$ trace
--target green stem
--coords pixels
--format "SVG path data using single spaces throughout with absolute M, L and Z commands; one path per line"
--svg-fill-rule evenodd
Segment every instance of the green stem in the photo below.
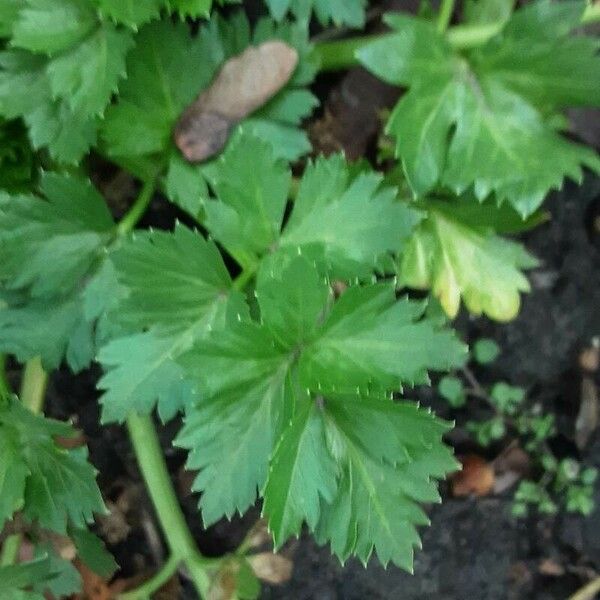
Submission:
M 233 282 L 232 287 L 235 290 L 239 291 L 243 291 L 247 285 L 252 279 L 255 275 L 258 268 L 258 264 L 254 264 L 250 266 L 243 269 L 241 273 L 237 276 Z
M 500 22 L 491 24 L 475 25 L 464 24 L 447 27 L 453 11 L 454 0 L 442 0 L 442 4 L 438 18 L 438 30 L 445 32 L 449 44 L 456 50 L 466 50 L 484 45 L 493 37 L 502 31 L 504 23 Z M 320 63 L 320 71 L 324 72 L 344 69 L 359 65 L 356 54 L 359 49 L 390 34 L 386 32 L 381 34 L 347 38 L 348 39 L 316 43 L 314 49 L 315 56 Z M 588 24 L 600 21 L 600 3 L 589 4 L 583 13 L 581 21 L 582 25 Z
M 132 591 L 123 593 L 119 595 L 119 600 L 145 600 L 149 598 L 163 586 L 167 583 L 176 571 L 180 563 L 180 558 L 173 554 L 152 577 L 139 587 Z
M 439 12 L 438 14 L 437 27 L 438 32 L 443 33 L 447 30 L 451 20 L 454 10 L 455 0 L 442 0 Z
M 48 375 L 42 365 L 40 357 L 28 360 L 24 368 L 20 393 L 21 402 L 33 412 L 37 414 L 42 412 L 45 392 L 47 387 Z
M 142 189 L 138 197 L 131 208 L 121 220 L 117 227 L 117 235 L 124 235 L 132 230 L 144 214 L 153 196 L 155 190 L 156 182 L 156 178 L 151 178 L 144 181 Z
M 20 398 L 23 404 L 33 412 L 37 414 L 42 412 L 47 384 L 48 376 L 42 365 L 39 357 L 28 360 L 23 371 L 20 393 Z M 3 545 L 2 552 L 0 556 L 0 566 L 6 566 L 14 563 L 17 558 L 22 538 L 21 534 L 16 533 L 7 537 Z M 2 359 L 2 374 L 4 371 L 4 362 L 5 358 L 3 354 Z
M 155 428 L 150 416 L 141 416 L 134 413 L 127 418 L 127 425 L 130 437 L 140 469 L 145 481 L 173 559 L 184 563 L 197 590 L 201 597 L 206 597 L 210 584 L 210 579 L 205 566 L 211 562 L 200 555 L 186 523 L 171 482 Z
M 314 47 L 314 53 L 319 63 L 319 70 L 323 72 L 340 70 L 359 65 L 356 55 L 357 51 L 368 44 L 381 38 L 384 34 L 378 34 L 349 38 L 341 40 L 329 41 L 317 43 Z
M 18 556 L 21 540 L 21 534 L 12 534 L 7 537 L 4 542 L 2 547 L 2 551 L 0 555 L 0 566 L 8 566 L 14 564 Z

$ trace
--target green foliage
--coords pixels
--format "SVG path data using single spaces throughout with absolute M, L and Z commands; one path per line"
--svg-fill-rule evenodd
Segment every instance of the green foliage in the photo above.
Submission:
M 473 348 L 473 356 L 477 363 L 484 365 L 492 362 L 500 355 L 500 349 L 498 345 L 494 340 L 486 338 L 481 338 L 476 341 Z
M 32 195 L 12 196 L 0 195 L 0 293 L 3 303 L 0 313 L 0 350 L 14 354 L 22 361 L 41 355 L 44 365 L 49 368 L 57 367 L 65 355 L 73 369 L 78 370 L 89 364 L 94 352 L 93 318 L 86 317 L 84 303 L 87 287 L 93 282 L 98 268 L 105 256 L 105 249 L 114 236 L 114 224 L 104 200 L 89 182 L 78 177 L 48 173 L 42 176 L 40 187 L 41 197 Z
M 600 171 L 597 154 L 563 136 L 565 107 L 599 105 L 597 43 L 589 37 L 569 35 L 580 20 L 583 4 L 542 0 L 512 12 L 513 0 L 467 0 L 463 11 L 466 25 L 498 27 L 497 35 L 477 47 L 459 48 L 454 37 L 423 18 L 388 16 L 393 32 L 359 50 L 359 60 L 383 80 L 409 88 L 391 114 L 387 127 L 402 163 L 383 176 L 364 163 L 350 165 L 341 154 L 298 161 L 312 149 L 301 124 L 318 103 L 309 88 L 319 68 L 307 26 L 313 13 L 322 24 L 363 26 L 366 0 L 266 0 L 273 17 L 251 21 L 240 11 L 191 25 L 211 12 L 213 0 L 0 0 L 0 187 L 0 350 L 22 362 L 38 356 L 48 370 L 66 361 L 75 372 L 97 359 L 104 371 L 99 383 L 103 423 L 118 422 L 156 410 L 164 422 L 181 412 L 184 424 L 174 444 L 189 451 L 187 467 L 197 472 L 194 486 L 205 525 L 245 511 L 259 499 L 277 548 L 306 526 L 343 561 L 354 555 L 366 563 L 372 555 L 411 571 L 419 526 L 429 523 L 421 504 L 440 501 L 436 481 L 458 466 L 442 438 L 451 426 L 401 395 L 405 386 L 429 385 L 431 371 L 451 371 L 439 380 L 438 390 L 457 413 L 474 400 L 488 406 L 488 415 L 465 426 L 482 446 L 499 445 L 511 431 L 545 474 L 537 481 L 523 481 L 516 495 L 515 515 L 534 505 L 542 512 L 590 512 L 595 471 L 551 455 L 547 443 L 555 428 L 553 416 L 528 400 L 524 390 L 501 381 L 482 386 L 464 366 L 467 350 L 447 324 L 463 303 L 470 312 L 502 321 L 514 318 L 529 284 L 523 272 L 538 263 L 521 244 L 503 237 L 529 229 L 546 218 L 537 210 L 545 194 L 568 177 L 579 180 L 584 166 Z M 31 414 L 14 398 L 0 400 L 0 527 L 19 510 L 28 523 L 71 536 L 81 560 L 102 577 L 110 577 L 117 565 L 85 526 L 104 507 L 85 448 L 65 449 L 59 439 L 75 435 L 71 426 Z M 187 163 L 172 142 L 173 129 L 187 106 L 208 87 L 227 60 L 272 38 L 285 41 L 298 50 L 299 64 L 288 84 L 236 127 L 222 154 L 202 166 Z M 28 599 L 74 594 L 81 582 L 72 565 L 41 544 L 34 562 L 0 568 L 0 596 Z M 100 193 L 82 175 L 91 148 L 144 180 L 140 198 L 118 226 Z M 200 231 L 177 223 L 171 231 L 131 231 L 153 198 L 154 185 L 193 218 Z M 243 553 L 224 559 L 217 571 L 234 580 L 239 597 L 257 598 L 259 585 Z M 494 361 L 500 351 L 492 340 L 478 340 L 471 355 L 481 366 Z M 417 301 L 398 295 L 406 287 L 432 291 L 433 301 Z M 408 201 L 389 181 L 416 197 Z
M 103 513 L 105 509 L 95 479 L 96 471 L 88 462 L 85 447 L 66 451 L 55 442 L 56 437 L 69 438 L 75 435 L 74 430 L 67 424 L 34 415 L 21 405 L 17 398 L 7 398 L 2 400 L 0 407 L 0 526 L 13 517 L 14 511 L 21 510 L 28 521 L 36 521 L 43 527 L 61 533 L 66 533 L 67 525 L 82 528 L 91 520 L 94 512 Z
M 178 13 L 181 18 L 188 17 L 209 17 L 214 0 L 95 0 L 102 15 L 111 19 L 118 23 L 125 25 L 135 30 L 142 25 L 159 17 L 161 10 Z M 238 0 L 217 0 L 217 4 L 234 3 Z
M 397 151 L 414 194 L 422 196 L 440 184 L 459 194 L 472 188 L 479 201 L 494 193 L 498 202 L 509 202 L 524 217 L 536 210 L 549 190 L 560 187 L 565 176 L 581 181 L 583 165 L 600 172 L 600 161 L 594 151 L 570 142 L 560 134 L 556 127 L 558 111 L 567 106 L 597 106 L 600 102 L 598 87 L 595 83 L 600 77 L 600 63 L 595 39 L 582 36 L 570 37 L 570 32 L 579 22 L 585 3 L 573 1 L 554 3 L 542 0 L 519 9 L 507 22 L 502 32 L 478 49 L 457 52 L 431 22 L 409 16 L 391 14 L 385 19 L 395 31 L 358 51 L 360 62 L 385 81 L 410 88 L 390 115 L 387 130 L 397 138 Z
M 107 371 L 98 384 L 100 388 L 106 390 L 101 399 L 104 421 L 123 420 L 131 410 L 149 413 L 158 399 L 159 411 L 165 420 L 173 416 L 186 402 L 192 391 L 175 359 L 189 348 L 193 342 L 220 325 L 228 311 L 233 311 L 242 302 L 236 294 L 231 292 L 231 281 L 215 245 L 181 225 L 173 233 L 151 232 L 137 235 L 121 247 L 113 256 L 117 279 L 122 287 L 124 298 L 112 319 L 118 321 L 125 335 L 115 338 L 100 350 L 99 359 Z
M 334 303 L 329 284 L 304 257 L 295 257 L 282 272 L 280 278 L 259 280 L 256 291 L 261 322 L 242 317 L 229 320 L 224 328 L 197 342 L 179 361 L 199 387 L 201 400 L 186 409 L 186 423 L 176 443 L 191 450 L 188 468 L 201 470 L 193 489 L 204 491 L 200 501 L 205 525 L 248 508 L 256 499 L 257 491 L 264 487 L 265 509 L 277 545 L 298 531 L 303 519 L 327 540 L 333 540 L 344 531 L 358 530 L 360 538 L 332 548 L 343 558 L 355 550 L 366 561 L 374 546 L 384 564 L 390 559 L 408 569 L 416 539 L 413 524 L 421 524 L 424 518 L 412 501 L 430 501 L 438 497 L 428 478 L 441 476 L 455 464 L 439 440 L 446 426 L 411 403 L 401 409 L 383 393 L 399 388 L 402 381 L 424 381 L 428 369 L 442 369 L 461 364 L 464 350 L 454 336 L 422 318 L 423 306 L 406 300 L 397 301 L 389 283 L 351 287 Z M 359 494 L 366 503 L 372 493 L 370 479 L 352 491 L 349 480 L 370 469 L 385 469 L 387 480 L 397 491 L 384 501 L 397 503 L 393 526 L 376 507 L 372 515 L 352 516 L 356 523 L 336 524 L 320 517 L 332 501 L 360 506 Z M 415 449 L 401 427 L 422 432 Z M 404 476 L 414 481 L 414 488 L 402 489 Z M 363 429 L 354 429 L 352 423 L 364 423 Z M 405 534 L 400 542 L 392 540 L 401 532 Z M 380 432 L 391 426 L 389 436 Z M 384 500 L 373 497 L 375 504 Z
M 346 25 L 352 27 L 363 27 L 365 20 L 365 8 L 368 0 L 265 0 L 273 17 L 279 21 L 290 11 L 297 20 L 307 22 L 310 18 L 312 10 L 320 22 L 325 25 L 331 21 L 336 25 Z
M 454 376 L 443 376 L 438 385 L 438 390 L 441 396 L 445 398 L 452 407 L 459 408 L 465 405 L 466 401 L 466 396 L 463 383 L 461 379 Z
M 243 136 L 227 150 L 209 171 L 209 180 L 217 195 L 217 201 L 209 200 L 203 204 L 208 231 L 234 256 L 243 264 L 252 265 L 267 253 L 259 277 L 267 273 L 278 273 L 292 257 L 301 254 L 318 263 L 323 271 L 344 279 L 371 274 L 381 258 L 389 254 L 397 254 L 419 217 L 418 213 L 395 199 L 395 190 L 381 186 L 382 178 L 371 171 L 356 175 L 340 155 L 320 159 L 308 165 L 300 182 L 292 212 L 284 228 L 280 231 L 287 199 L 290 193 L 290 169 L 275 158 L 269 147 L 259 140 Z
M 0 53 L 0 114 L 6 118 L 22 117 L 28 126 L 31 142 L 35 148 L 48 147 L 51 156 L 57 161 L 75 163 L 95 143 L 98 117 L 103 115 L 112 95 L 125 74 L 125 56 L 134 43 L 131 34 L 99 20 L 92 0 L 27 0 L 20 4 L 11 21 L 11 48 Z
M 48 556 L 44 556 L 35 559 L 29 562 L 12 565 L 0 566 L 0 593 L 6 598 L 10 600 L 44 600 L 43 587 L 48 585 L 58 574 L 53 571 L 51 558 Z

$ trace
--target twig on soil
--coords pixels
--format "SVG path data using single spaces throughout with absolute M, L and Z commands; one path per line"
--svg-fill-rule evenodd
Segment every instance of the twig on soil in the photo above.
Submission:
M 569 600 L 593 600 L 600 591 L 600 577 L 598 577 L 585 585 L 569 598 Z

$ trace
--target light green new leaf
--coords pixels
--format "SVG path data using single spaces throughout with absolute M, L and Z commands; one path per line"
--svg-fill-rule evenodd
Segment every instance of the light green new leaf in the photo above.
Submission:
M 299 535 L 304 520 L 311 529 L 315 528 L 319 520 L 321 500 L 331 503 L 336 492 L 337 466 L 327 447 L 324 422 L 316 403 L 306 401 L 283 433 L 274 453 L 264 494 L 263 514 L 268 516 L 269 529 L 273 535 L 276 550 L 292 535 Z
M 571 2 L 551 4 L 544 1 L 519 10 L 507 23 L 504 34 L 464 56 L 458 55 L 431 22 L 408 16 L 388 15 L 387 21 L 397 32 L 386 36 L 360 50 L 357 56 L 364 65 L 385 81 L 410 88 L 395 107 L 386 129 L 397 138 L 397 155 L 401 158 L 407 178 L 416 195 L 424 195 L 439 183 L 459 194 L 471 187 L 480 201 L 494 193 L 500 201 L 509 201 L 524 217 L 534 212 L 550 189 L 559 188 L 566 176 L 580 182 L 584 165 L 600 171 L 600 160 L 592 150 L 569 142 L 555 130 L 547 116 L 548 112 L 572 105 L 600 105 L 600 91 L 595 83 L 600 77 L 600 64 L 594 40 L 584 37 L 568 38 L 570 26 L 550 27 L 558 15 L 571 25 L 581 14 L 583 3 Z
M 70 425 L 31 414 L 16 398 L 4 399 L 0 411 L 0 436 L 2 440 L 0 462 L 0 487 L 2 494 L 0 525 L 10 518 L 15 510 L 22 509 L 25 517 L 31 521 L 37 520 L 41 526 L 59 533 L 66 533 L 67 524 L 82 528 L 92 519 L 94 512 L 104 512 L 105 508 L 95 480 L 96 471 L 87 460 L 87 451 L 83 448 L 67 450 L 55 444 L 55 436 L 70 437 L 76 434 Z
M 331 22 L 338 26 L 345 25 L 358 28 L 363 27 L 365 20 L 365 8 L 368 0 L 265 0 L 272 15 L 277 20 L 281 20 L 288 12 L 292 13 L 297 20 L 304 22 L 309 20 L 313 11 L 322 25 L 326 25 Z
M 491 229 L 463 222 L 453 210 L 453 204 L 428 202 L 430 208 L 427 219 L 420 225 L 406 245 L 399 264 L 399 284 L 419 289 L 431 289 L 434 296 L 438 298 L 446 313 L 452 318 L 457 315 L 462 297 L 468 310 L 477 316 L 483 313 L 491 318 L 501 321 L 511 320 L 517 315 L 520 307 L 520 292 L 529 292 L 529 282 L 520 270 L 535 267 L 538 263 L 519 243 L 496 236 Z M 479 209 L 485 219 L 485 212 L 494 211 L 493 207 L 483 205 Z
M 108 316 L 132 333 L 112 340 L 100 350 L 98 359 L 107 371 L 98 384 L 105 392 L 101 399 L 104 422 L 121 421 L 132 411 L 149 414 L 157 400 L 160 415 L 166 421 L 193 397 L 191 386 L 184 380 L 184 372 L 175 360 L 198 340 L 223 322 L 228 311 L 243 310 L 243 300 L 236 295 L 230 295 L 231 280 L 214 243 L 206 242 L 201 235 L 178 225 L 173 233 L 153 232 L 138 234 L 120 248 L 113 256 L 117 279 L 124 290 L 125 297 Z
M 406 300 L 396 301 L 393 284 L 377 284 L 366 287 L 353 287 L 347 290 L 334 305 L 330 313 L 324 321 L 319 336 L 307 347 L 300 360 L 300 367 L 304 384 L 314 389 L 325 389 L 352 390 L 363 387 L 372 388 L 399 389 L 402 382 L 413 384 L 428 382 L 427 370 L 431 369 L 444 370 L 460 366 L 465 360 L 466 348 L 451 331 L 438 328 L 435 323 L 423 317 L 425 304 Z

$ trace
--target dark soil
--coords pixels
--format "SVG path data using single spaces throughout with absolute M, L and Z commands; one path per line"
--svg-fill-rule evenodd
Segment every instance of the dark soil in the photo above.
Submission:
M 564 599 L 600 569 L 600 507 L 587 519 L 562 515 L 552 519 L 530 518 L 519 522 L 510 516 L 511 490 L 503 496 L 472 499 L 446 498 L 441 506 L 430 507 L 432 526 L 423 532 L 423 550 L 416 555 L 414 576 L 391 566 L 384 570 L 374 559 L 366 569 L 354 560 L 342 567 L 326 548 L 320 548 L 306 535 L 283 551 L 295 561 L 292 579 L 284 586 L 264 586 L 263 599 L 324 600 L 430 599 L 437 600 Z M 589 178 L 582 187 L 569 184 L 545 203 L 552 219 L 524 237 L 527 246 L 542 262 L 531 275 L 532 292 L 525 297 L 519 317 L 510 324 L 498 325 L 482 319 L 460 318 L 459 327 L 469 341 L 485 334 L 498 340 L 503 354 L 485 377 L 502 378 L 527 388 L 530 395 L 556 414 L 560 432 L 553 441 L 557 452 L 600 467 L 600 435 L 596 434 L 581 453 L 574 444 L 574 423 L 579 407 L 581 376 L 577 363 L 578 354 L 600 331 L 600 181 Z M 59 418 L 73 418 L 86 436 L 103 491 L 116 517 L 101 522 L 96 530 L 104 536 L 122 568 L 119 576 L 127 577 L 154 569 L 164 556 L 160 535 L 124 430 L 119 426 L 99 427 L 96 383 L 99 373 L 94 369 L 75 376 L 63 370 L 53 374 L 48 395 L 48 415 Z M 341 79 L 333 77 L 318 83 L 320 97 L 329 99 L 309 128 L 317 149 L 345 149 L 352 157 L 374 156 L 374 139 L 379 127 L 378 112 L 393 103 L 396 93 L 358 69 Z M 185 456 L 168 445 L 179 424 L 173 423 L 162 430 L 167 461 L 198 544 L 204 553 L 215 556 L 234 549 L 258 515 L 257 509 L 242 519 L 221 523 L 203 532 L 196 506 L 197 499 L 189 495 L 189 480 L 182 468 Z M 168 227 L 174 215 L 157 203 L 147 222 Z M 177 597 L 194 598 L 184 585 Z

